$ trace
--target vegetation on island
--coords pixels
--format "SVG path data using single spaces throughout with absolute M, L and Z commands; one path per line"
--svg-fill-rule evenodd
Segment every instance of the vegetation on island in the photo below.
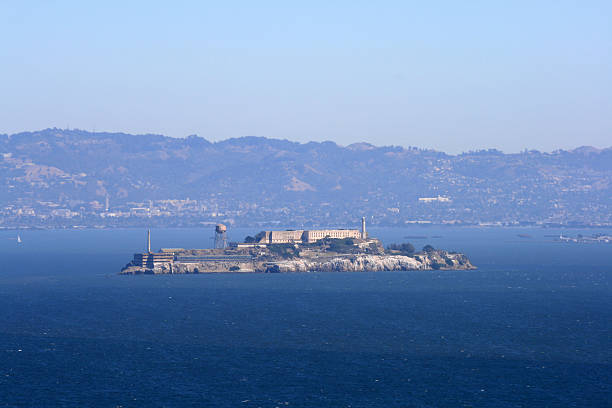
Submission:
M 254 236 L 247 236 L 244 241 L 246 243 L 257 243 L 261 241 L 265 236 L 265 231 L 260 231 L 260 232 L 253 237 Z
M 267 247 L 271 255 L 278 257 L 282 259 L 288 259 L 299 258 L 300 254 L 300 249 L 295 244 L 287 243 L 281 243 L 277 244 L 269 244 Z
M 327 245 L 328 250 L 332 252 L 341 253 L 351 253 L 355 251 L 355 241 L 351 238 L 337 239 L 333 239 L 327 238 L 322 240 L 324 245 Z
M 410 243 L 406 243 L 398 244 L 392 243 L 394 244 L 389 244 L 387 247 L 388 252 L 393 253 L 398 253 L 402 255 L 410 256 L 414 255 L 415 251 L 415 250 L 414 246 Z

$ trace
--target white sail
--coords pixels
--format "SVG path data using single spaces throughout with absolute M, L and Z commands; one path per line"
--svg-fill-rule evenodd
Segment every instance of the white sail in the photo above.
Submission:
M 17 243 L 22 243 L 22 241 L 19 234 L 17 236 Z

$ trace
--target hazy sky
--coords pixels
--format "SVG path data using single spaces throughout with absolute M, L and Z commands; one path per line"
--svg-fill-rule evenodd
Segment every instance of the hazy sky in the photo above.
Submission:
M 331 140 L 344 145 L 365 140 L 374 144 L 428 147 L 454 153 L 477 148 L 499 148 L 508 152 L 531 148 L 549 150 L 587 145 L 612 147 L 612 1 L 547 1 L 543 0 L 515 1 L 301 1 L 196 1 L 190 2 L 116 1 L 0 1 L 0 134 L 52 127 L 164 134 L 181 138 L 194 133 L 213 141 L 250 134 L 298 141 Z

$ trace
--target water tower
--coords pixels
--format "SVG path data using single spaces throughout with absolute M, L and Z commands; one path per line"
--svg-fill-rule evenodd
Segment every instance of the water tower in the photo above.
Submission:
M 215 228 L 214 248 L 217 249 L 225 249 L 227 246 L 227 239 L 226 232 L 227 234 L 227 229 L 226 225 L 222 224 L 217 224 Z

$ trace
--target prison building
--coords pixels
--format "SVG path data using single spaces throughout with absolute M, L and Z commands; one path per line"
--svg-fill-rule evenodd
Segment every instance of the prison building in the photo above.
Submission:
M 305 231 L 304 236 L 304 241 L 308 243 L 313 243 L 325 238 L 337 239 L 352 238 L 358 239 L 361 238 L 361 233 L 359 230 L 339 229 L 332 229 L 330 230 L 311 230 Z
M 304 230 L 287 230 L 285 231 L 267 231 L 266 233 L 267 243 L 273 244 L 282 243 L 302 243 Z
M 364 233 L 358 230 L 344 229 L 328 229 L 324 230 L 297 230 L 275 231 L 265 231 L 265 234 L 259 242 L 260 244 L 303 243 L 314 243 L 322 239 L 329 238 L 336 239 L 353 238 L 358 239 L 363 237 Z

